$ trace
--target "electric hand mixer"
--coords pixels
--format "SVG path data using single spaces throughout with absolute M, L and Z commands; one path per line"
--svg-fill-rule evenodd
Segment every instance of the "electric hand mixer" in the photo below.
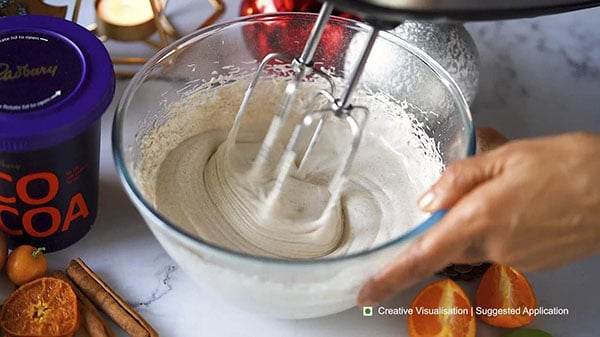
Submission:
M 301 54 L 295 57 L 278 53 L 272 53 L 266 56 L 259 65 L 257 74 L 250 84 L 230 132 L 228 139 L 235 142 L 240 124 L 257 83 L 268 64 L 274 61 L 290 64 L 294 74 L 292 79 L 286 86 L 284 99 L 280 110 L 272 120 L 250 173 L 255 177 L 265 174 L 265 166 L 272 154 L 273 146 L 287 123 L 299 86 L 307 76 L 318 76 L 324 78 L 329 84 L 330 89 L 318 91 L 289 136 L 286 148 L 277 165 L 274 176 L 275 184 L 267 198 L 267 210 L 274 204 L 280 195 L 283 185 L 290 174 L 302 179 L 304 165 L 322 132 L 327 118 L 336 117 L 347 123 L 351 137 L 350 145 L 329 187 L 331 197 L 327 208 L 332 207 L 339 197 L 342 183 L 348 173 L 360 143 L 362 132 L 365 126 L 368 114 L 367 107 L 351 105 L 352 95 L 358 84 L 366 63 L 377 37 L 379 30 L 392 28 L 400 24 L 405 19 L 416 19 L 432 21 L 470 21 L 514 18 L 536 16 L 592 7 L 600 4 L 600 1 L 570 0 L 493 0 L 487 1 L 469 0 L 440 1 L 436 0 L 331 0 L 324 3 Z M 341 95 L 334 96 L 335 83 L 329 75 L 313 66 L 313 58 L 334 7 L 359 16 L 365 20 L 372 28 L 365 45 Z

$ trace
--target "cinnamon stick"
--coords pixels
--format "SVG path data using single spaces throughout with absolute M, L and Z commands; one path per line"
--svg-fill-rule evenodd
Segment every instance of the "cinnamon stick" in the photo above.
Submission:
M 94 304 L 100 308 L 119 326 L 132 337 L 158 337 L 158 333 L 125 301 L 117 294 L 99 277 L 79 258 L 70 262 L 66 270 L 68 276 L 88 297 Z
M 86 310 L 82 305 L 83 320 L 85 324 L 85 327 L 91 337 L 108 337 L 104 326 L 100 320 L 94 315 L 90 311 Z M 79 301 L 79 302 L 81 306 L 81 301 Z
M 94 305 L 87 297 L 72 281 L 63 271 L 56 271 L 51 275 L 54 277 L 62 280 L 70 284 L 77 296 L 82 313 L 83 321 L 90 337 L 115 337 L 115 334 L 109 324 L 103 318 L 101 314 Z

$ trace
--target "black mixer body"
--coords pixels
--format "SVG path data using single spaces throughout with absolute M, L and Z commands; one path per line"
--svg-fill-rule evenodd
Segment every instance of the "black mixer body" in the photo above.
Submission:
M 385 28 L 406 19 L 426 20 L 435 22 L 496 20 L 539 16 L 570 11 L 592 7 L 600 5 L 600 0 L 327 0 L 338 8 L 357 15 L 361 17 L 371 24 Z

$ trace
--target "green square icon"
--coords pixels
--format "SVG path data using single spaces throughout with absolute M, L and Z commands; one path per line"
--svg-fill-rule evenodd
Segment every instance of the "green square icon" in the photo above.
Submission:
M 366 306 L 364 307 L 363 308 L 363 316 L 368 316 L 366 317 L 373 316 L 373 307 L 371 306 Z

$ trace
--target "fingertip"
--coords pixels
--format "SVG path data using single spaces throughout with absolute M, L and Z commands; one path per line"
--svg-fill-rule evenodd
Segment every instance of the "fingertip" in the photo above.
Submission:
M 431 212 L 436 210 L 439 205 L 437 205 L 437 200 L 435 192 L 431 189 L 430 189 L 421 196 L 417 202 L 418 207 L 422 210 L 427 212 Z
M 484 155 L 469 158 L 449 164 L 441 174 L 437 181 L 421 197 L 417 202 L 418 207 L 422 210 L 428 212 L 433 212 L 441 209 L 453 207 L 459 200 L 471 192 L 481 184 L 493 178 L 496 173 L 494 169 L 496 162 L 493 158 Z
M 357 305 L 360 307 L 376 306 L 378 304 L 376 301 L 372 300 L 369 294 L 365 292 L 363 287 L 357 298 Z
M 381 285 L 381 283 L 373 279 L 365 284 L 360 291 L 357 300 L 358 305 L 362 307 L 369 306 L 373 306 L 377 305 L 383 301 L 386 297 L 388 293 Z

